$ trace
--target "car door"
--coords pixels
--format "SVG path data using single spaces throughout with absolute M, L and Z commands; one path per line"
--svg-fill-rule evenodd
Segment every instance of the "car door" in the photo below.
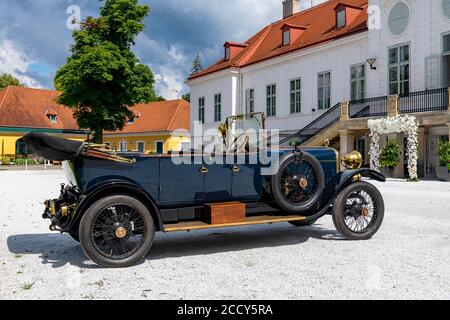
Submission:
M 204 168 L 206 172 L 204 175 L 205 181 L 204 188 L 204 194 L 205 202 L 221 202 L 230 201 L 232 198 L 232 172 L 231 170 L 233 162 L 233 157 L 225 153 L 222 153 L 204 157 Z
M 261 170 L 257 153 L 238 153 L 235 158 L 235 161 L 232 170 L 233 174 L 232 181 L 232 197 L 236 200 L 246 201 L 257 200 L 261 197 L 262 187 Z
M 189 205 L 203 203 L 204 199 L 204 173 L 202 173 L 203 164 L 201 155 L 185 155 L 184 158 L 186 163 L 179 164 L 170 157 L 161 157 L 160 162 L 160 181 L 159 200 L 162 205 Z

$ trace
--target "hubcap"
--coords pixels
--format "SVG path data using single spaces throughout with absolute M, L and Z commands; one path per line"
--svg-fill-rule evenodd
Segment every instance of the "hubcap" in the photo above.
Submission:
M 308 180 L 305 178 L 301 178 L 299 181 L 299 186 L 304 189 L 308 186 Z
M 120 227 L 116 229 L 115 233 L 116 237 L 120 239 L 124 238 L 127 234 L 127 230 L 123 227 Z

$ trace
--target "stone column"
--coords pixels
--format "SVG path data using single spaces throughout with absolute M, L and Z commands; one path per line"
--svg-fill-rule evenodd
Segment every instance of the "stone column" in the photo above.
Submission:
M 343 130 L 339 130 L 340 136 L 340 153 L 341 157 L 345 156 L 349 152 L 353 151 L 354 147 L 354 135 L 349 132 L 349 130 L 345 129 Z
M 390 117 L 394 117 L 399 115 L 399 99 L 398 95 L 392 95 L 388 96 L 388 110 L 387 110 L 389 118 Z
M 341 102 L 340 106 L 341 108 L 341 115 L 340 120 L 342 121 L 346 121 L 350 119 L 349 114 L 349 102 Z

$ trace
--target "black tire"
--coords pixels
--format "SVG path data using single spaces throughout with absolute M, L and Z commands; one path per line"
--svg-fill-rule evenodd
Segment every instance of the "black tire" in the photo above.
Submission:
M 379 229 L 382 223 L 384 216 L 384 202 L 381 194 L 378 189 L 371 184 L 366 182 L 356 182 L 343 189 L 334 202 L 333 209 L 333 222 L 336 228 L 343 236 L 349 240 L 366 240 L 371 238 Z
M 155 234 L 155 227 L 153 219 L 147 207 L 141 202 L 133 197 L 122 195 L 114 195 L 99 200 L 89 207 L 80 222 L 79 231 L 80 243 L 86 255 L 94 262 L 102 267 L 115 268 L 121 268 L 135 265 L 141 261 L 146 257 L 152 246 Z
M 291 213 L 307 213 L 315 206 L 320 197 L 325 185 L 325 179 L 323 169 L 319 161 L 313 156 L 306 152 L 302 152 L 300 158 L 294 153 L 289 154 L 281 160 L 278 171 L 271 179 L 271 188 L 273 197 L 280 208 L 285 211 Z M 300 185 L 301 180 L 306 181 L 306 188 Z
M 310 226 L 317 222 L 318 219 L 313 219 L 315 220 L 306 220 L 294 221 L 288 222 L 292 225 L 296 227 L 301 227 Z

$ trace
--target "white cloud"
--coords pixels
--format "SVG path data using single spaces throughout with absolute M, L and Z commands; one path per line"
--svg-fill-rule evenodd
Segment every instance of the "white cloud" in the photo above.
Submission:
M 0 73 L 7 73 L 11 74 L 17 78 L 28 87 L 41 88 L 43 87 L 39 82 L 25 74 L 29 71 L 29 66 L 35 62 L 29 57 L 21 50 L 11 41 L 7 39 L 0 39 Z
M 155 73 L 156 90 L 158 94 L 162 96 L 167 99 L 176 99 L 180 98 L 183 89 L 184 81 L 184 77 L 182 73 L 178 70 L 172 68 L 168 66 L 161 66 L 159 69 L 159 73 Z

